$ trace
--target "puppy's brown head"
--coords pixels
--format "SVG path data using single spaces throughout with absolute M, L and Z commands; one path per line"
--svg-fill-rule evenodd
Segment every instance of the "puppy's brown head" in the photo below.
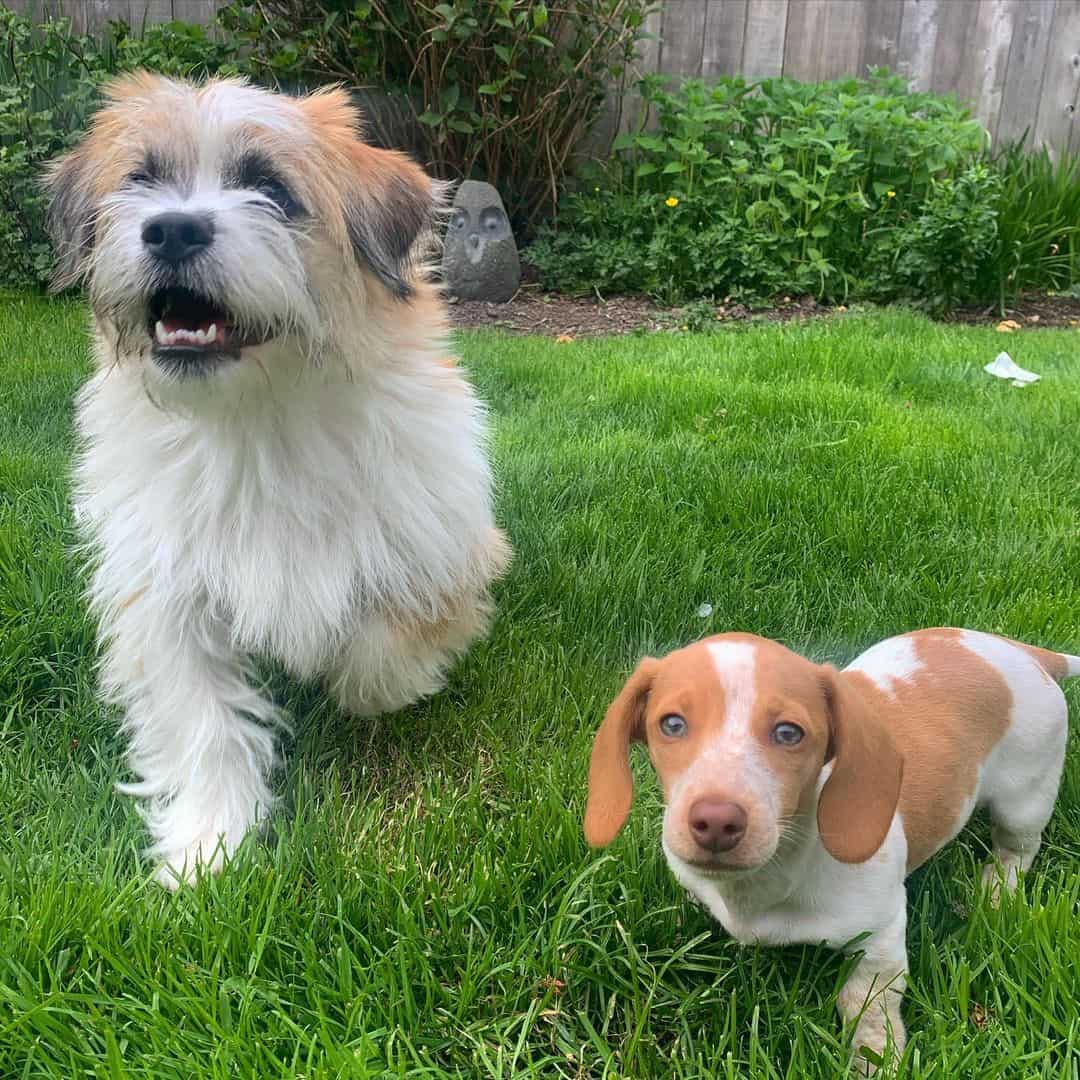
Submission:
M 115 346 L 117 359 L 140 358 L 150 370 L 173 377 L 211 374 L 231 361 L 253 359 L 272 366 L 275 351 L 310 356 L 334 344 L 334 335 L 360 317 L 392 312 L 418 285 L 413 261 L 437 208 L 431 180 L 405 156 L 367 146 L 360 138 L 359 120 L 343 90 L 332 89 L 297 99 L 255 88 L 236 80 L 213 80 L 201 86 L 142 73 L 122 78 L 106 88 L 107 100 L 81 144 L 52 168 L 50 221 L 57 251 L 56 286 L 85 282 L 99 326 Z
M 604 846 L 616 837 L 630 809 L 633 791 L 628 755 L 631 741 L 645 741 L 665 794 L 664 845 L 668 855 L 707 873 L 755 869 L 770 861 L 788 831 L 805 828 L 806 815 L 815 809 L 822 840 L 835 858 L 852 863 L 868 859 L 883 841 L 898 803 L 902 763 L 891 739 L 838 672 L 812 663 L 774 642 L 748 635 L 719 635 L 657 659 L 644 659 L 608 710 L 594 742 L 584 831 L 591 846 Z M 828 761 L 832 769 L 819 794 L 820 774 Z

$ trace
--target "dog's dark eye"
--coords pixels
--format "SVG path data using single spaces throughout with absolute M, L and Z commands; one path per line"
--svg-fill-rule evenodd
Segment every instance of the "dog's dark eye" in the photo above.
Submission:
M 684 736 L 688 728 L 687 722 L 684 717 L 677 714 L 669 714 L 662 717 L 659 722 L 659 727 L 662 733 L 668 737 L 677 738 Z
M 138 167 L 125 177 L 124 182 L 129 185 L 140 186 L 155 184 L 161 182 L 166 176 L 168 164 L 156 151 L 150 151 L 145 156 Z
M 805 734 L 802 728 L 791 722 L 781 722 L 772 729 L 772 740 L 779 745 L 786 746 L 793 746 L 801 742 Z
M 302 208 L 287 185 L 272 167 L 268 159 L 260 154 L 252 153 L 240 160 L 236 165 L 232 178 L 232 183 L 235 187 L 259 192 L 272 202 L 287 218 L 301 214 Z
M 297 204 L 291 193 L 284 183 L 274 177 L 266 176 L 260 178 L 252 187 L 268 198 L 288 216 L 296 212 L 298 208 Z

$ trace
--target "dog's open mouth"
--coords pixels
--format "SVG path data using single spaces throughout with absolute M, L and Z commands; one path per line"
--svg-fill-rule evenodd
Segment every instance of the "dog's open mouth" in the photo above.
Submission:
M 171 287 L 158 290 L 151 296 L 148 308 L 150 334 L 156 358 L 167 366 L 178 369 L 204 369 L 225 358 L 236 358 L 244 347 L 261 344 L 271 335 L 256 336 L 243 332 L 227 310 L 208 298 L 184 288 Z

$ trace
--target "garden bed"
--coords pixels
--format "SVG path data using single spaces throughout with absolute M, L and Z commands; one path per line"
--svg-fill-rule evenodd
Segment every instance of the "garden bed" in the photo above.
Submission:
M 663 306 L 643 297 L 624 296 L 604 297 L 573 296 L 544 291 L 532 284 L 523 286 L 510 302 L 455 301 L 450 304 L 451 321 L 456 329 L 498 329 L 514 333 L 570 338 L 675 330 L 687 327 L 700 330 L 708 318 L 708 308 L 699 302 L 690 309 Z M 998 325 L 1009 319 L 1022 329 L 1080 327 L 1080 298 L 1036 292 L 1001 312 L 996 306 L 972 306 L 955 309 L 945 320 L 970 325 Z M 728 301 L 712 308 L 717 324 L 753 321 L 778 322 L 822 316 L 847 309 L 820 304 L 812 295 L 780 298 L 774 305 L 759 307 Z

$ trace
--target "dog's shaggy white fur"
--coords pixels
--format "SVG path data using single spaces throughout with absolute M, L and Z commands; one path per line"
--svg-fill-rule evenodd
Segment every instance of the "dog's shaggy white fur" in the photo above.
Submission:
M 103 646 L 103 689 L 125 709 L 131 766 L 140 779 L 125 789 L 142 798 L 165 885 L 189 879 L 199 861 L 216 869 L 272 804 L 269 782 L 279 713 L 251 678 L 249 655 L 272 656 L 301 678 L 321 676 L 344 709 L 359 715 L 397 709 L 439 689 L 449 662 L 486 628 L 489 584 L 504 569 L 509 549 L 493 524 L 483 411 L 447 351 L 443 306 L 414 260 L 429 235 L 437 200 L 431 181 L 406 158 L 364 145 L 346 94 L 334 90 L 295 100 L 227 80 L 197 86 L 142 74 L 116 82 L 86 139 L 50 176 L 59 283 L 86 282 L 94 317 L 97 370 L 79 398 L 75 509 L 92 551 L 91 600 Z

